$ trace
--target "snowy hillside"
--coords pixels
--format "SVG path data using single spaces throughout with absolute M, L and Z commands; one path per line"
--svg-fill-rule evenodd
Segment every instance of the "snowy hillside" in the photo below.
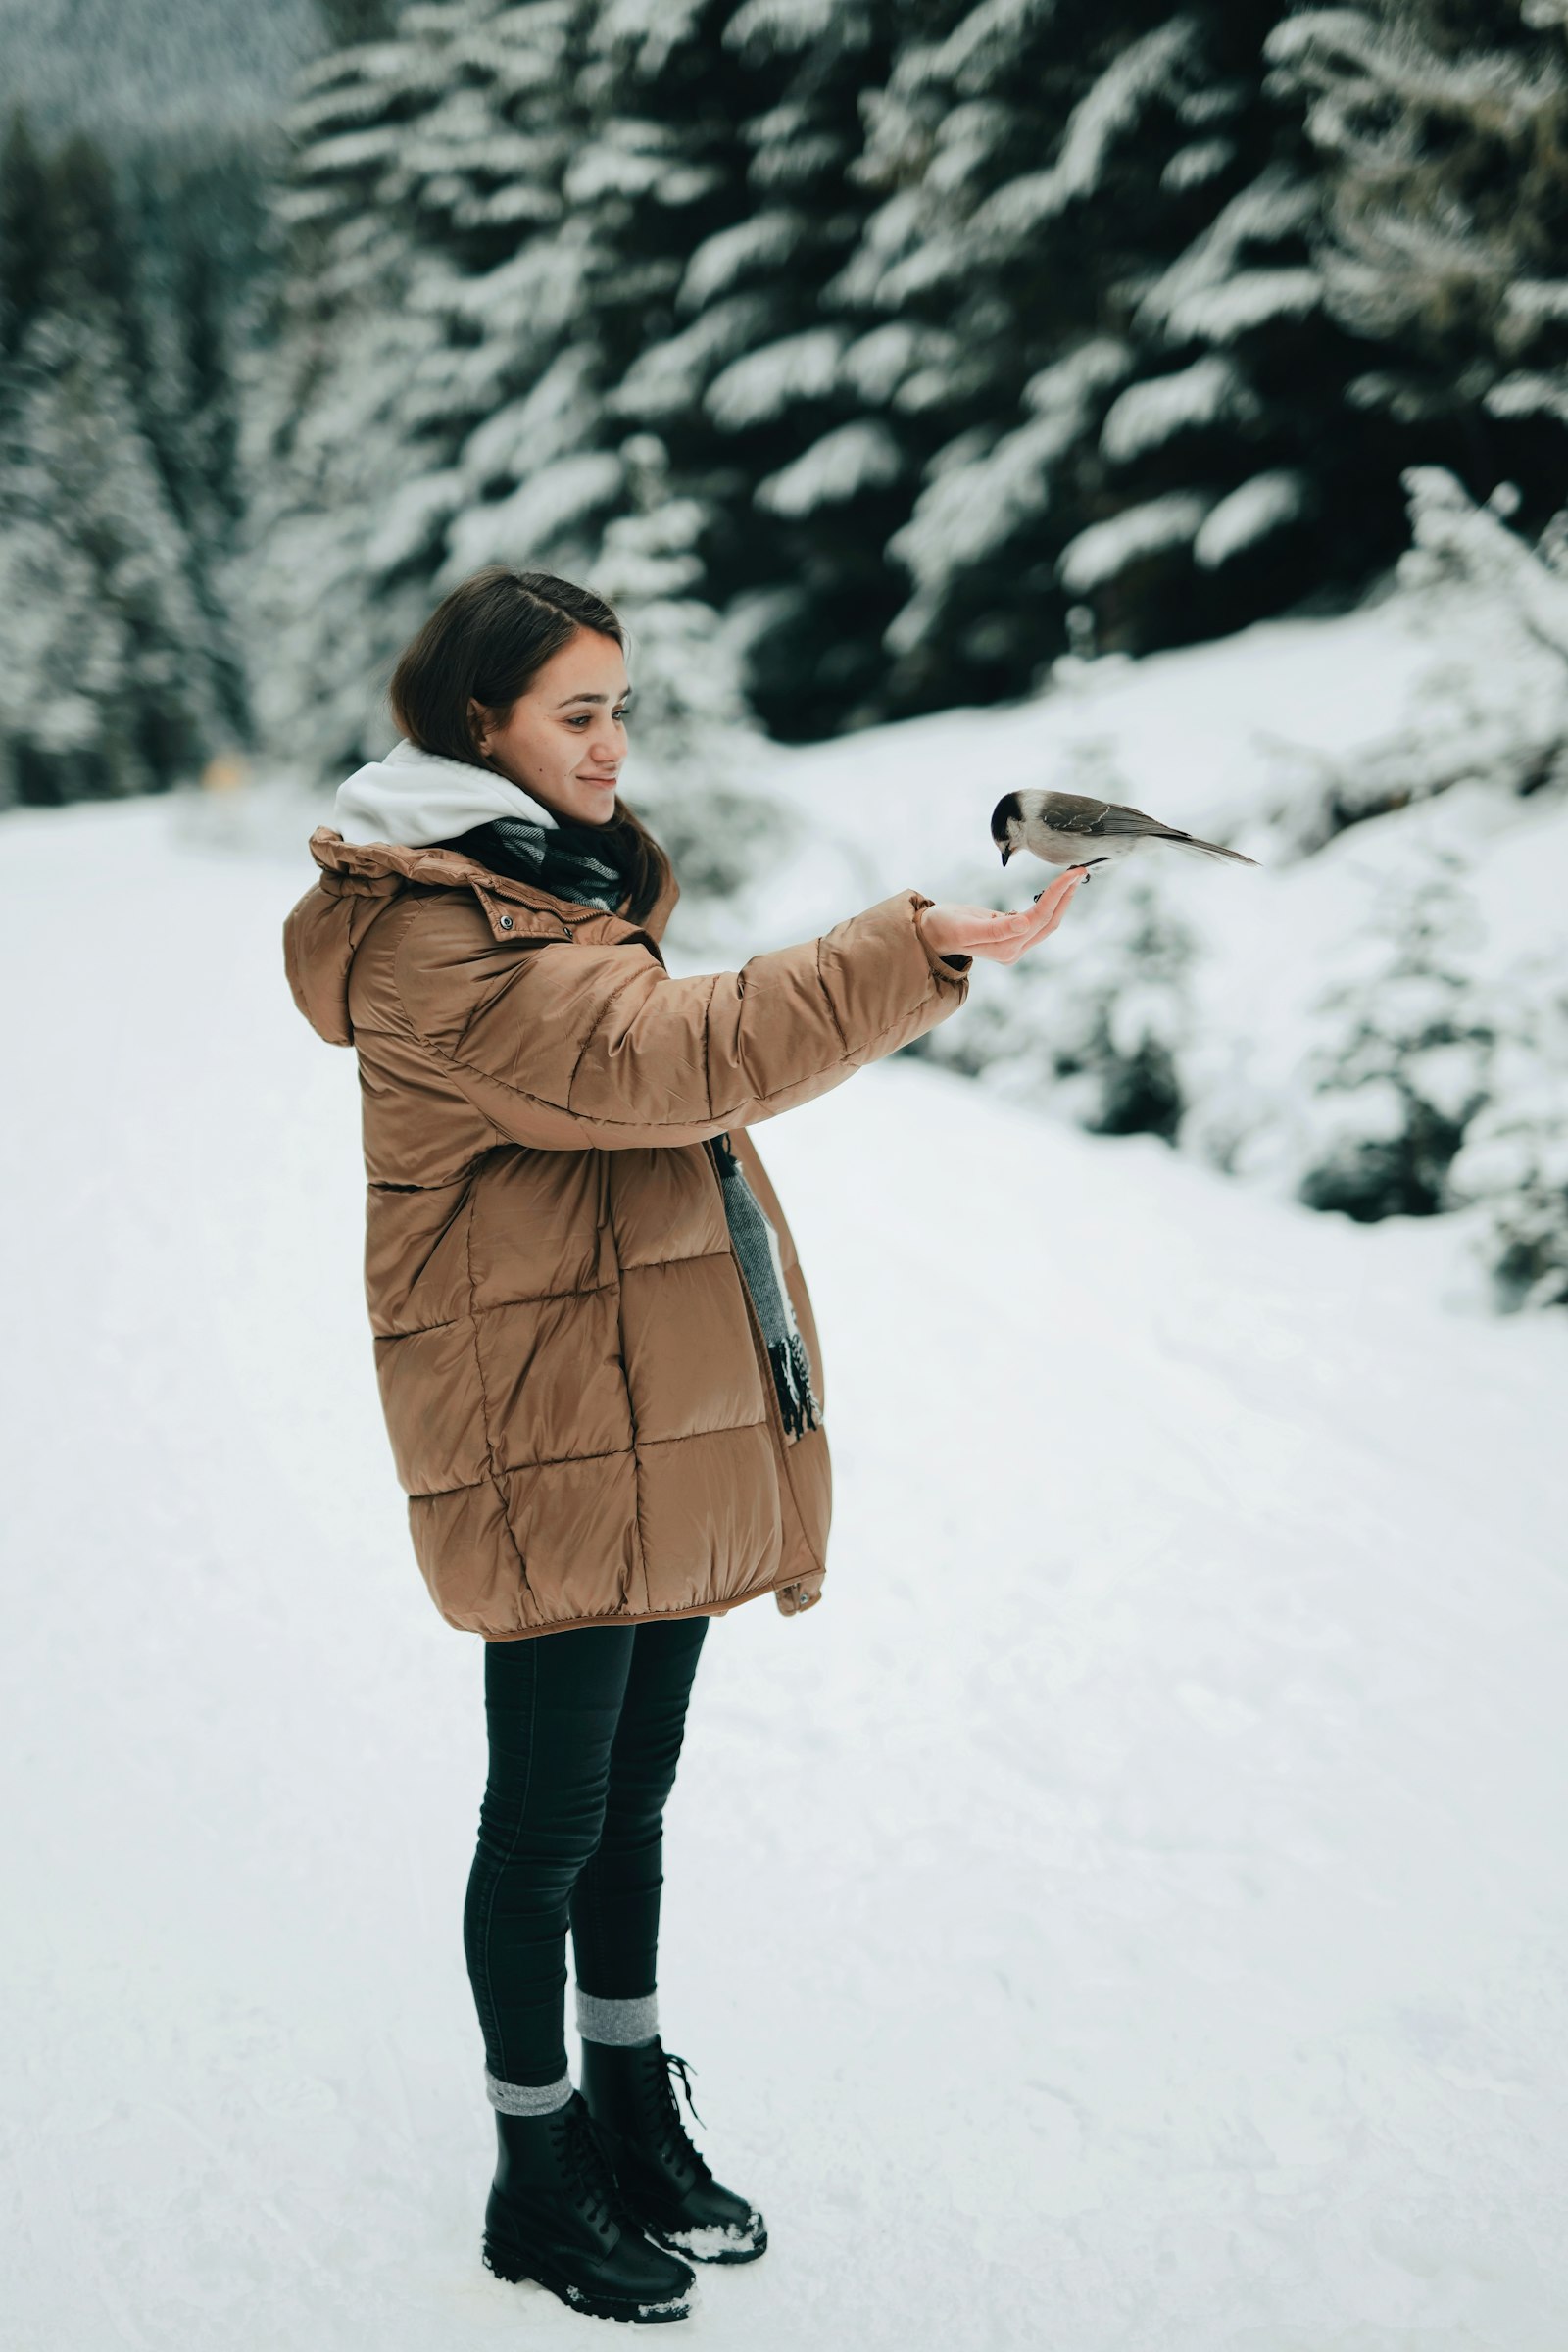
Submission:
M 838 1505 L 826 1601 L 799 1622 L 749 1606 L 713 1627 L 671 1817 L 662 1996 L 670 2044 L 693 2059 L 707 2148 L 766 2208 L 773 2244 L 756 2270 L 710 2276 L 684 2340 L 728 2352 L 1559 2352 L 1568 2293 L 1564 1690 L 1568 1645 L 1555 1450 L 1568 1351 L 1564 1318 L 1465 1319 L 1433 1309 L 1443 1220 L 1358 1227 L 1267 1199 L 1145 1137 L 1102 1141 L 906 1057 L 758 1132 L 798 1232 L 823 1330 Z M 4 820 L 6 1057 L 4 1815 L 9 1828 L 6 2342 L 18 2352 L 411 2352 L 585 2343 L 584 2323 L 481 2272 L 477 2231 L 493 2144 L 459 1932 L 484 1762 L 477 1643 L 439 1622 L 416 1576 L 380 1421 L 360 1286 L 362 1194 L 354 1064 L 310 1034 L 284 989 L 278 925 L 313 871 L 304 851 L 225 852 L 205 811 L 159 801 Z M 936 785 L 884 768 L 869 811 L 847 744 L 811 759 L 851 858 L 930 887 Z M 956 807 L 987 806 L 1009 722 L 932 721 Z M 1203 803 L 1174 758 L 1158 805 L 1202 822 L 1244 821 L 1244 778 Z M 1196 874 L 1208 912 L 1291 882 Z
M 1258 859 L 1257 873 L 1151 847 L 1081 894 L 1058 951 L 1015 974 L 981 967 L 967 1017 L 929 1041 L 934 1057 L 1102 1132 L 1151 1131 L 1275 1193 L 1368 1218 L 1448 1209 L 1438 1295 L 1468 1309 L 1568 1299 L 1568 584 L 1436 473 L 1415 500 L 1420 548 L 1392 594 L 1341 618 L 1265 622 L 1215 644 L 1143 659 L 1058 663 L 1052 691 L 1004 710 L 962 710 L 756 759 L 755 789 L 781 840 L 757 861 L 754 887 L 718 904 L 684 908 L 682 940 L 698 957 L 807 934 L 856 905 L 910 881 L 935 896 L 1017 906 L 1048 878 L 1027 857 L 1002 874 L 988 835 L 990 809 L 1004 791 L 1037 784 L 1127 802 Z

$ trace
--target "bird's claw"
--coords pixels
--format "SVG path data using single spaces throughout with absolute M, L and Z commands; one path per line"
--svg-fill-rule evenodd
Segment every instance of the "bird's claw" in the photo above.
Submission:
M 1092 876 L 1091 866 L 1086 866 L 1069 870 L 1080 872 L 1083 880 L 1087 882 Z M 1033 894 L 1033 904 L 1038 904 L 1045 894 L 1045 888 Z M 1096 859 L 1096 863 L 1101 862 Z

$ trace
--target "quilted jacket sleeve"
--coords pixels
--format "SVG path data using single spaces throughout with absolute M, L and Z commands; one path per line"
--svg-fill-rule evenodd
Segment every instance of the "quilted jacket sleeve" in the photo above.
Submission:
M 911 890 L 897 894 L 804 944 L 759 955 L 736 971 L 673 978 L 646 945 L 571 942 L 497 947 L 472 903 L 447 892 L 423 902 L 408 925 L 394 964 L 398 997 L 414 1035 L 444 1075 L 507 1139 L 545 1150 L 686 1145 L 769 1117 L 827 1090 L 936 1025 L 964 1001 L 968 975 L 930 948 L 915 918 L 930 900 Z

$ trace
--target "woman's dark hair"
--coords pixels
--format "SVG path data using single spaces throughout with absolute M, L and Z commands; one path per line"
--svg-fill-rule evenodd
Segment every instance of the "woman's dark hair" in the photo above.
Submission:
M 583 628 L 611 638 L 625 651 L 624 627 L 609 603 L 591 590 L 543 570 L 518 571 L 493 564 L 464 580 L 444 598 L 401 655 L 390 682 L 389 699 L 398 727 L 417 749 L 483 767 L 470 723 L 469 697 L 503 723 L 514 701 L 528 690 L 540 669 Z M 630 919 L 642 921 L 664 889 L 670 868 L 665 853 L 617 795 L 612 819 L 596 831 L 628 879 Z

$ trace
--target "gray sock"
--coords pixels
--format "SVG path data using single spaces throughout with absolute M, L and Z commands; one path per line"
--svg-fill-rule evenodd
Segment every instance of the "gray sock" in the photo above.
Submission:
M 659 2036 L 657 1993 L 624 2000 L 591 1995 L 578 1986 L 575 1993 L 578 2030 L 584 2038 L 605 2045 L 619 2047 L 646 2046 Z
M 564 2072 L 556 2083 L 541 2086 L 513 2084 L 496 2079 L 485 2067 L 485 2086 L 490 2103 L 500 2112 L 515 2116 L 540 2116 L 554 2112 L 567 2104 L 573 2094 L 569 2072 Z

